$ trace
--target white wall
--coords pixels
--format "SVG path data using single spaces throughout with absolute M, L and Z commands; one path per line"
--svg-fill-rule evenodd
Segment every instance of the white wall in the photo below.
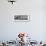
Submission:
M 15 39 L 17 37 L 17 33 L 20 32 L 27 32 L 31 34 L 32 39 L 38 40 L 38 41 L 42 40 L 46 40 L 46 35 L 45 37 L 46 33 L 46 15 L 45 11 L 46 13 L 46 9 L 45 6 L 46 8 L 45 4 L 46 6 L 45 2 L 46 2 L 45 0 L 31 0 L 33 1 L 29 0 L 17 0 L 16 4 L 15 2 L 13 6 L 12 4 L 7 2 L 7 0 L 0 0 L 0 40 L 6 40 Z M 15 14 L 24 14 L 31 15 L 32 19 L 32 21 L 26 23 L 22 22 L 15 22 L 14 23 L 13 18 Z M 31 11 L 32 8 L 32 12 Z M 30 14 L 32 13 L 32 15 Z M 31 2 L 32 2 L 32 3 L 31 4 Z

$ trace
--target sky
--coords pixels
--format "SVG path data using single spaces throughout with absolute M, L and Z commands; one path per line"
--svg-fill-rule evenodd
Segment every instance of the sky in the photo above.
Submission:
M 7 1 L 9 0 L 0 0 L 0 40 L 15 40 L 19 32 L 23 32 L 27 33 L 31 35 L 30 37 L 34 40 L 40 41 L 43 40 L 43 41 L 46 40 L 46 0 L 16 0 L 16 1 L 13 5 L 9 2 Z M 14 19 L 14 15 L 30 15 L 31 17 L 31 21 L 29 22 L 15 22 Z

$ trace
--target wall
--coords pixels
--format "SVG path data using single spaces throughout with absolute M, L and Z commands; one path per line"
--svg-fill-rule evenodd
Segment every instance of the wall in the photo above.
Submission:
M 45 38 L 46 32 L 46 12 L 45 14 L 46 10 L 46 5 L 45 7 L 46 3 L 45 4 L 46 1 L 44 0 L 31 0 L 33 1 L 29 0 L 17 0 L 16 3 L 15 2 L 13 6 L 12 4 L 7 2 L 7 0 L 0 0 L 0 40 L 8 40 L 15 39 L 17 36 L 18 32 L 26 32 L 30 34 L 31 34 L 31 38 L 39 41 L 42 40 L 46 40 L 46 36 Z M 15 14 L 24 14 L 31 15 L 32 19 L 32 21 L 28 22 L 15 22 L 14 23 L 13 18 Z M 31 4 L 31 2 L 32 2 L 32 3 Z M 27 8 L 27 6 L 28 6 L 28 7 Z M 31 13 L 31 11 L 32 11 L 32 12 Z

